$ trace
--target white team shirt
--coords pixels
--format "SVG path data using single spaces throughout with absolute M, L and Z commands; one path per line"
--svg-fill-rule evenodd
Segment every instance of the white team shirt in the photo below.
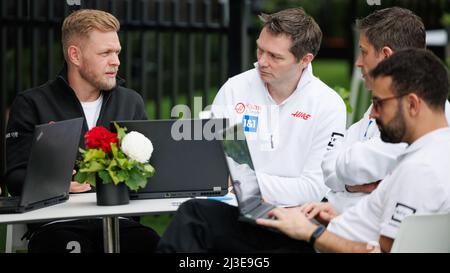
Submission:
M 228 118 L 231 126 L 242 122 L 262 194 L 266 201 L 279 206 L 292 206 L 310 202 L 320 201 L 328 190 L 324 184 L 322 171 L 320 165 L 327 147 L 333 145 L 329 137 L 334 133 L 342 134 L 345 130 L 346 114 L 345 104 L 338 94 L 322 82 L 312 74 L 312 65 L 305 69 L 295 91 L 292 95 L 279 105 L 273 100 L 259 74 L 256 68 L 243 73 L 229 79 L 219 91 L 213 103 L 211 110 L 214 116 L 220 118 Z
M 103 94 L 101 93 L 98 99 L 94 101 L 90 102 L 80 102 L 82 106 L 85 115 L 89 130 L 96 126 L 99 116 L 103 100 Z
M 380 235 L 394 239 L 401 223 L 405 217 L 414 214 L 430 214 L 446 212 L 450 212 L 450 174 L 447 169 L 450 164 L 450 128 L 436 130 L 423 136 L 408 147 L 398 159 L 398 164 L 391 174 L 386 177 L 376 190 L 339 216 L 332 220 L 328 226 L 328 230 L 347 239 L 362 242 L 370 242 L 379 240 Z
M 322 165 L 325 180 L 325 184 L 332 190 L 327 193 L 327 198 L 334 208 L 340 213 L 352 206 L 367 195 L 362 193 L 350 193 L 346 191 L 345 185 L 360 185 L 378 181 L 382 179 L 396 167 L 398 156 L 404 152 L 407 145 L 404 143 L 395 144 L 383 142 L 380 137 L 380 133 L 375 121 L 369 117 L 372 107 L 371 105 L 361 120 L 351 126 L 346 132 L 345 138 L 336 140 L 334 148 L 325 155 Z M 445 107 L 447 120 L 450 124 L 450 105 L 447 101 Z

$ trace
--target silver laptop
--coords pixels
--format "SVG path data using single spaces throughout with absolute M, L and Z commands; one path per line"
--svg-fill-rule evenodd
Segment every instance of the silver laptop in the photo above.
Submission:
M 23 185 L 21 195 L 12 197 L 0 197 L 0 213 L 20 213 L 60 203 L 66 201 L 69 197 L 69 189 L 78 149 L 79 145 L 81 129 L 83 124 L 83 117 L 74 119 L 35 126 L 32 145 L 27 167 L 26 176 Z
M 253 223 L 259 218 L 268 218 L 268 212 L 275 208 L 275 206 L 264 201 L 261 193 L 259 184 L 243 130 L 242 124 L 238 124 L 223 131 L 222 135 L 223 137 L 222 144 L 223 150 L 227 163 L 234 192 L 237 200 L 240 213 L 240 220 L 241 220 Z

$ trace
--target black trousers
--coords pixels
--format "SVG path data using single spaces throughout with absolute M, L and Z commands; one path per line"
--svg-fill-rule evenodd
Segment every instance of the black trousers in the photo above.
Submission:
M 38 228 L 33 231 L 30 237 L 28 248 L 29 253 L 104 253 L 103 232 L 103 225 L 101 219 L 82 219 L 78 220 L 65 222 L 58 222 L 45 225 Z M 120 226 L 120 253 L 150 253 L 154 252 L 160 238 L 158 234 L 152 229 L 130 219 L 120 219 L 119 228 Z
M 307 242 L 292 239 L 281 233 L 254 224 L 238 221 L 239 212 L 237 208 L 218 201 L 194 199 L 186 202 L 181 205 L 161 239 L 158 246 L 157 252 L 167 253 L 171 252 L 192 253 L 213 252 L 262 253 L 277 252 L 297 252 L 310 253 L 315 251 Z

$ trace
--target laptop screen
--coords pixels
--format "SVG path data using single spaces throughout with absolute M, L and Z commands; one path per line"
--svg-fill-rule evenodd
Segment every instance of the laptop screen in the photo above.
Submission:
M 239 207 L 242 213 L 247 213 L 257 206 L 262 202 L 262 195 L 259 186 L 254 167 L 242 127 L 242 124 L 238 124 L 224 131 L 222 143 L 231 178 L 234 192 L 239 203 Z
M 206 196 L 224 195 L 227 193 L 228 173 L 220 141 L 214 138 L 216 134 L 226 128 L 226 119 L 194 120 L 183 120 L 157 120 L 135 121 L 116 121 L 121 126 L 127 128 L 127 132 L 136 131 L 141 133 L 151 140 L 154 149 L 149 163 L 156 169 L 155 175 L 149 178 L 146 187 L 136 192 L 130 191 L 130 199 Z
M 77 154 L 83 122 L 83 118 L 76 118 L 47 124 L 39 125 L 35 127 L 32 146 L 27 167 L 26 176 L 21 195 L 21 205 L 25 206 L 52 199 L 59 198 L 64 198 L 68 196 L 70 184 Z

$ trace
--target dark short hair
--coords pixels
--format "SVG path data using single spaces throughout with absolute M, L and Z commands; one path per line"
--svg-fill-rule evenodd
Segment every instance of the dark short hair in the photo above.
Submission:
M 263 28 L 265 28 L 271 33 L 276 35 L 283 34 L 287 35 L 292 38 L 293 44 L 290 50 L 299 61 L 305 54 L 310 53 L 316 56 L 320 48 L 322 37 L 322 32 L 319 26 L 312 17 L 307 14 L 302 8 L 291 8 L 272 14 L 261 14 L 259 17 L 263 24 Z
M 386 58 L 381 62 L 370 72 L 370 76 L 374 79 L 385 76 L 392 78 L 392 88 L 395 95 L 401 95 L 410 93 L 414 93 L 425 101 L 432 109 L 445 111 L 445 103 L 449 95 L 449 87 L 448 72 L 443 62 L 430 51 L 423 49 L 417 49 L 411 48 L 396 52 L 390 58 Z
M 407 48 L 426 48 L 426 38 L 425 27 L 421 19 L 410 10 L 398 7 L 392 7 L 376 11 L 364 18 L 356 21 L 357 27 L 359 31 L 365 34 L 369 42 L 375 49 L 378 53 L 383 47 L 387 46 L 396 51 Z

